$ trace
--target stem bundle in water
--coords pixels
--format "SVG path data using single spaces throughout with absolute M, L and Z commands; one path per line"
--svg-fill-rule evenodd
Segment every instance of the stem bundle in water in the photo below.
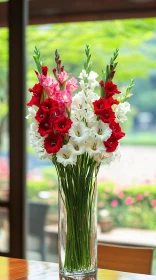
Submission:
M 86 153 L 82 156 L 79 156 L 76 165 L 72 166 L 69 165 L 65 167 L 57 162 L 54 163 L 58 174 L 59 182 L 59 191 L 61 199 L 63 203 L 64 210 L 63 219 L 66 214 L 66 236 L 62 233 L 60 234 L 61 238 L 65 239 L 63 244 L 64 250 L 64 259 L 62 262 L 62 268 L 69 273 L 77 271 L 78 272 L 92 270 L 96 265 L 95 261 L 96 259 L 96 214 L 97 214 L 95 210 L 96 206 L 96 177 L 98 170 L 96 162 L 88 157 Z M 62 231 L 62 225 L 61 228 Z

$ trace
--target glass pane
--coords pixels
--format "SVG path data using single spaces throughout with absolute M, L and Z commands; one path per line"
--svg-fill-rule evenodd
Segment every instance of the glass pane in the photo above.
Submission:
M 0 86 L 0 200 L 8 200 L 9 192 L 9 144 L 8 123 L 8 29 L 6 28 L 0 28 L 0 43 L 1 65 Z
M 9 252 L 9 224 L 8 209 L 3 207 L 0 207 L 0 252 L 6 253 Z
M 129 20 L 121 20 L 98 22 L 73 23 L 33 26 L 27 28 L 28 71 L 27 75 L 28 79 L 28 87 L 32 87 L 36 81 L 36 76 L 33 74 L 34 64 L 32 57 L 35 44 L 40 50 L 45 64 L 49 66 L 50 72 L 54 65 L 54 50 L 58 49 L 65 69 L 75 77 L 79 75 L 83 66 L 84 54 L 84 49 L 86 44 L 90 45 L 92 56 L 93 68 L 99 75 L 99 81 L 101 77 L 101 71 L 109 60 L 116 47 L 120 49 L 118 61 L 119 62 L 114 81 L 119 87 L 121 91 L 125 91 L 126 86 L 129 82 L 130 78 L 135 78 L 135 85 L 133 91 L 134 95 L 131 99 L 131 113 L 128 114 L 128 121 L 124 123 L 123 129 L 126 133 L 126 137 L 122 140 L 121 150 L 122 154 L 121 161 L 111 164 L 111 166 L 101 166 L 98 178 L 98 212 L 99 240 L 120 243 L 143 245 L 149 245 L 150 241 L 152 247 L 156 247 L 155 238 L 156 222 L 155 224 L 156 202 L 156 161 L 155 157 L 156 147 L 156 115 L 155 111 L 156 97 L 155 93 L 156 83 L 156 73 L 155 66 L 156 48 L 155 50 L 156 36 L 155 29 L 156 19 L 133 19 Z M 36 201 L 41 204 L 46 203 L 49 207 L 44 223 L 45 225 L 43 230 L 46 237 L 46 260 L 52 261 L 55 257 L 57 252 L 57 179 L 55 170 L 51 163 L 45 160 L 39 160 L 33 149 L 28 144 L 27 148 L 28 154 L 27 184 L 28 192 L 28 199 L 32 201 Z M 31 96 L 28 92 L 27 99 L 29 101 Z M 27 123 L 27 132 L 29 128 L 29 120 Z M 79 37 L 74 35 L 79 33 Z

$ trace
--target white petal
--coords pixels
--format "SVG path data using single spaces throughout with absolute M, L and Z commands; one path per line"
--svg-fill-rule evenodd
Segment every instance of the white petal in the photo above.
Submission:
M 116 121 L 118 122 L 122 122 L 122 123 L 126 121 L 127 119 L 126 114 L 129 110 L 130 112 L 130 104 L 127 102 L 123 102 L 125 103 L 121 103 L 115 107 L 115 110 L 114 110 L 116 114 Z
M 80 79 L 86 79 L 84 78 L 88 77 L 88 73 L 87 75 L 86 70 L 82 70 L 82 71 L 79 76 Z
M 100 120 L 99 121 L 95 121 L 97 122 L 93 124 L 95 125 L 91 128 L 91 131 L 95 134 L 98 139 L 102 141 L 106 141 L 111 135 L 112 134 L 112 130 L 110 129 L 109 125 L 105 123 Z
M 26 119 L 33 118 L 34 118 L 36 114 L 36 110 L 35 110 L 34 106 L 28 108 L 29 113 L 26 117 Z
M 74 123 L 73 123 L 69 131 L 69 136 L 71 136 L 74 141 L 78 143 L 84 142 L 88 137 L 89 131 L 89 130 L 86 126 L 84 122 L 76 122 Z
M 91 135 L 90 136 L 86 142 L 86 150 L 91 157 L 92 157 L 96 154 L 99 154 L 104 148 L 104 146 L 102 142 L 100 141 L 95 137 Z
M 71 145 L 71 149 L 73 152 L 74 153 L 77 155 L 80 155 L 84 153 L 85 151 L 85 145 L 77 143 L 75 141 L 74 142 L 72 138 L 70 138 L 69 143 Z
M 72 108 L 75 109 L 73 108 L 80 109 L 85 109 L 86 107 L 85 95 L 84 92 L 81 92 L 77 94 L 73 97 L 72 102 Z
M 75 165 L 77 160 L 77 157 L 75 153 L 74 154 L 71 148 L 71 145 L 69 144 L 65 145 L 64 145 L 58 152 L 56 156 L 57 156 L 57 160 L 58 162 L 64 164 L 62 165 L 66 167 L 68 165 Z
M 89 73 L 88 80 L 93 80 L 94 81 L 98 76 L 98 74 L 96 72 L 92 71 Z

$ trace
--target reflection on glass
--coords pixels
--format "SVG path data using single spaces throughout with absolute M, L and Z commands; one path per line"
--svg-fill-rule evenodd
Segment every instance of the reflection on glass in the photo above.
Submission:
M 8 73 L 8 29 L 6 28 L 0 28 L 0 43 L 1 65 L 0 86 L 0 200 L 4 201 L 8 200 L 9 192 L 9 154 L 8 156 L 9 150 L 9 145 L 8 124 Z
M 3 207 L 0 207 L 0 252 L 8 252 L 9 250 L 9 225 L 8 212 L 7 208 Z

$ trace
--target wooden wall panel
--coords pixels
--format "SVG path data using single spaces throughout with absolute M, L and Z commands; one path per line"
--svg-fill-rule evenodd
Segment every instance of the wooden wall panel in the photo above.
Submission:
M 116 19 L 137 18 L 156 17 L 156 0 L 125 0 L 127 1 L 119 0 L 82 0 L 65 0 L 67 1 L 61 0 L 57 1 L 47 0 L 29 0 L 29 24 L 36 24 L 53 23 L 66 22 L 89 21 L 101 20 Z M 7 10 L 8 2 L 0 3 L 0 26 L 7 26 Z

